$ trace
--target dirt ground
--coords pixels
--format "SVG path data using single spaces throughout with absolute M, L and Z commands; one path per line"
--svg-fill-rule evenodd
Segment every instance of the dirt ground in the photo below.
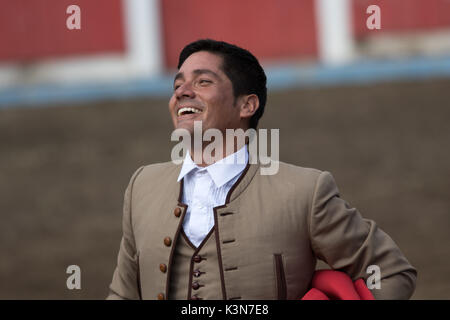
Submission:
M 123 193 L 131 175 L 140 165 L 170 160 L 171 127 L 166 100 L 137 99 L 124 101 L 111 101 L 86 105 L 54 106 L 43 108 L 20 108 L 0 110 L 0 251 L 0 299 L 103 299 L 106 295 L 114 268 L 121 235 L 121 221 Z M 409 260 L 419 271 L 417 286 L 413 299 L 450 299 L 450 195 L 450 80 L 431 80 L 403 83 L 385 83 L 376 85 L 288 90 L 270 94 L 267 107 L 260 128 L 280 128 L 280 160 L 294 164 L 330 171 L 337 181 L 342 197 L 368 218 L 373 219 L 395 240 Z M 74 264 L 81 267 L 81 290 L 68 290 L 66 286 L 66 267 Z

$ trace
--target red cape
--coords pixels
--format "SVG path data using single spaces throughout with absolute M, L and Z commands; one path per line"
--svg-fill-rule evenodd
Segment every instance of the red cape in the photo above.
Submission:
M 314 273 L 310 290 L 305 294 L 301 300 L 375 300 L 372 294 L 366 285 L 363 279 L 361 278 L 353 282 L 349 276 L 344 272 L 332 270 L 319 270 Z

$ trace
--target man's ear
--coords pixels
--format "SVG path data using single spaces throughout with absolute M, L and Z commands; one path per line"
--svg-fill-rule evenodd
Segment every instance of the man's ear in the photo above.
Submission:
M 249 119 L 252 117 L 259 107 L 259 99 L 257 95 L 255 94 L 251 94 L 249 95 L 245 95 L 240 98 L 240 104 L 239 102 L 240 110 L 240 117 Z

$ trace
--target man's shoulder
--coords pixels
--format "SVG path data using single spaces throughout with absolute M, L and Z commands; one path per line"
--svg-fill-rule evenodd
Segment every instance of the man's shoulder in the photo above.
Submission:
M 257 180 L 261 186 L 266 187 L 272 190 L 275 189 L 289 190 L 287 192 L 310 194 L 314 193 L 315 187 L 320 176 L 324 171 L 317 169 L 279 161 L 277 164 L 278 167 L 276 173 L 272 174 L 265 174 L 261 172 L 256 176 L 258 176 Z
M 147 173 L 155 173 L 169 170 L 176 170 L 178 167 L 178 169 L 182 166 L 175 163 L 171 161 L 166 161 L 168 162 L 161 162 L 157 163 L 147 164 L 143 166 L 143 169 L 147 171 Z
M 308 190 L 314 193 L 319 189 L 327 190 L 331 190 L 338 193 L 339 192 L 335 181 L 333 175 L 329 171 L 316 169 L 316 168 L 305 167 L 287 163 L 280 162 L 279 167 L 279 171 L 277 175 L 276 179 L 281 183 L 287 184 L 296 189 Z
M 276 173 L 272 175 L 257 174 L 257 179 L 255 179 L 255 186 L 258 186 L 258 192 L 265 195 L 264 197 L 264 201 L 280 201 L 280 198 L 285 203 L 292 201 L 296 203 L 310 204 L 314 197 L 319 182 L 322 175 L 326 172 L 315 168 L 297 165 L 280 161 L 278 164 L 278 169 Z
M 166 161 L 168 162 L 163 162 L 143 165 L 136 170 L 133 175 L 132 179 L 138 182 L 155 182 L 160 181 L 160 178 L 173 179 L 176 181 L 181 168 L 181 165 L 176 164 L 171 161 Z
M 304 181 L 316 181 L 318 178 L 324 171 L 314 168 L 301 166 L 279 161 L 279 168 L 277 173 L 273 175 L 277 179 L 296 180 L 300 179 Z

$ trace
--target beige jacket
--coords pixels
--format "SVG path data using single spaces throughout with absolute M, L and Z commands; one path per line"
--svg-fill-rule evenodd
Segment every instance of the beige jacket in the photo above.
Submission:
M 217 249 L 222 295 L 223 300 L 238 296 L 244 299 L 299 299 L 308 291 L 317 258 L 323 260 L 332 268 L 347 272 L 353 279 L 362 278 L 366 279 L 371 275 L 366 273 L 368 265 L 378 265 L 381 271 L 381 289 L 372 289 L 375 299 L 410 299 L 415 287 L 416 272 L 391 238 L 372 221 L 362 218 L 359 212 L 340 198 L 338 189 L 331 174 L 314 169 L 304 168 L 280 162 L 278 174 L 261 176 L 259 164 L 248 164 L 242 175 L 227 195 L 226 205 L 214 208 L 215 227 L 214 232 Z M 164 299 L 169 296 L 170 278 L 175 245 L 179 239 L 183 219 L 187 206 L 181 203 L 182 181 L 176 182 L 181 166 L 168 162 L 140 167 L 133 175 L 124 195 L 123 232 L 117 263 L 107 299 Z M 282 292 L 280 296 L 280 280 L 283 282 Z M 280 275 L 279 264 L 284 267 Z

